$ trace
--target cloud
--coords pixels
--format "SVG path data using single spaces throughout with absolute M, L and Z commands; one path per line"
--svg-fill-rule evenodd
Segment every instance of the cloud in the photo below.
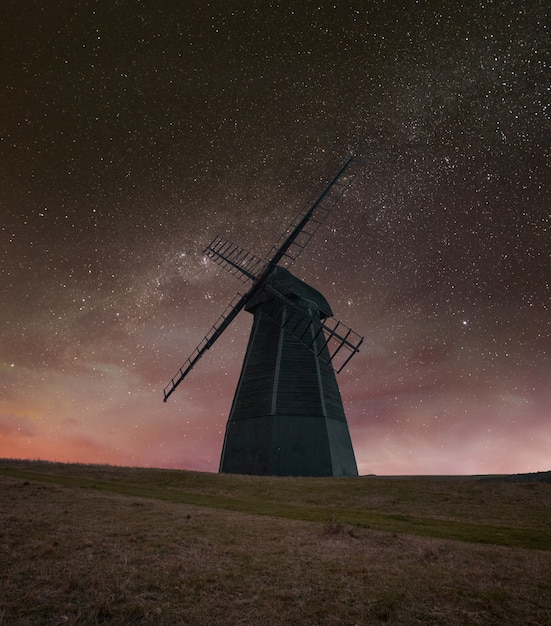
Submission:
M 73 426 L 77 427 L 81 425 L 80 421 L 74 418 L 70 417 L 62 419 L 62 424 L 65 426 Z
M 22 416 L 6 413 L 0 413 L 0 437 L 11 437 L 15 436 L 28 437 L 34 437 L 37 435 L 38 429 L 35 423 L 28 416 Z

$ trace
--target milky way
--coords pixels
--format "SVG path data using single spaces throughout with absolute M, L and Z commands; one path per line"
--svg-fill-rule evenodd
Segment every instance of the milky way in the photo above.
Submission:
M 261 256 L 266 254 L 291 220 L 351 153 L 366 159 L 361 175 L 294 265 L 293 272 L 323 292 L 338 317 L 365 337 L 362 350 L 338 376 L 360 473 L 415 474 L 518 472 L 549 469 L 551 446 L 551 364 L 549 360 L 550 53 L 549 12 L 545 1 L 284 3 L 8 1 L 1 16 L 0 203 L 1 207 L 0 456 L 217 470 L 224 430 L 252 319 L 244 311 L 165 405 L 161 391 L 242 285 L 202 255 L 205 245 L 219 234 Z

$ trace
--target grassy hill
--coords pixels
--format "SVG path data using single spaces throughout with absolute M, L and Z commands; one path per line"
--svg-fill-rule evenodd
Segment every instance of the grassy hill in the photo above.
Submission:
M 475 477 L 437 477 L 283 478 L 219 475 L 193 472 L 0 460 L 0 624 L 415 624 L 551 624 L 551 483 L 483 481 Z

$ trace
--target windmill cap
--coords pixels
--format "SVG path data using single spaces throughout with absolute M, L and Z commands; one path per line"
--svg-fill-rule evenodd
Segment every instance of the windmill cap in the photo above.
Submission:
M 313 302 L 319 311 L 320 318 L 324 319 L 333 315 L 333 312 L 326 298 L 315 288 L 293 275 L 286 269 L 277 265 L 265 282 L 286 297 L 297 297 L 302 300 Z M 245 308 L 249 312 L 254 312 L 254 309 L 269 297 L 265 290 L 260 289 L 251 299 Z

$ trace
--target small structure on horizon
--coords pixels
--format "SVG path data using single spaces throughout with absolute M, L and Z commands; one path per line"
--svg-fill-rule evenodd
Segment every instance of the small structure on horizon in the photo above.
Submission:
M 330 305 L 321 293 L 292 274 L 287 268 L 293 263 L 355 178 L 363 162 L 352 156 L 341 168 L 314 203 L 296 217 L 272 249 L 268 260 L 263 260 L 221 237 L 214 238 L 203 253 L 250 286 L 244 295 L 238 294 L 164 390 L 165 402 L 204 354 L 221 335 L 242 309 L 253 314 L 254 320 L 240 376 L 227 423 L 220 464 L 220 472 L 242 474 L 312 476 L 357 476 L 357 466 L 336 376 L 359 349 L 363 338 L 334 318 Z

